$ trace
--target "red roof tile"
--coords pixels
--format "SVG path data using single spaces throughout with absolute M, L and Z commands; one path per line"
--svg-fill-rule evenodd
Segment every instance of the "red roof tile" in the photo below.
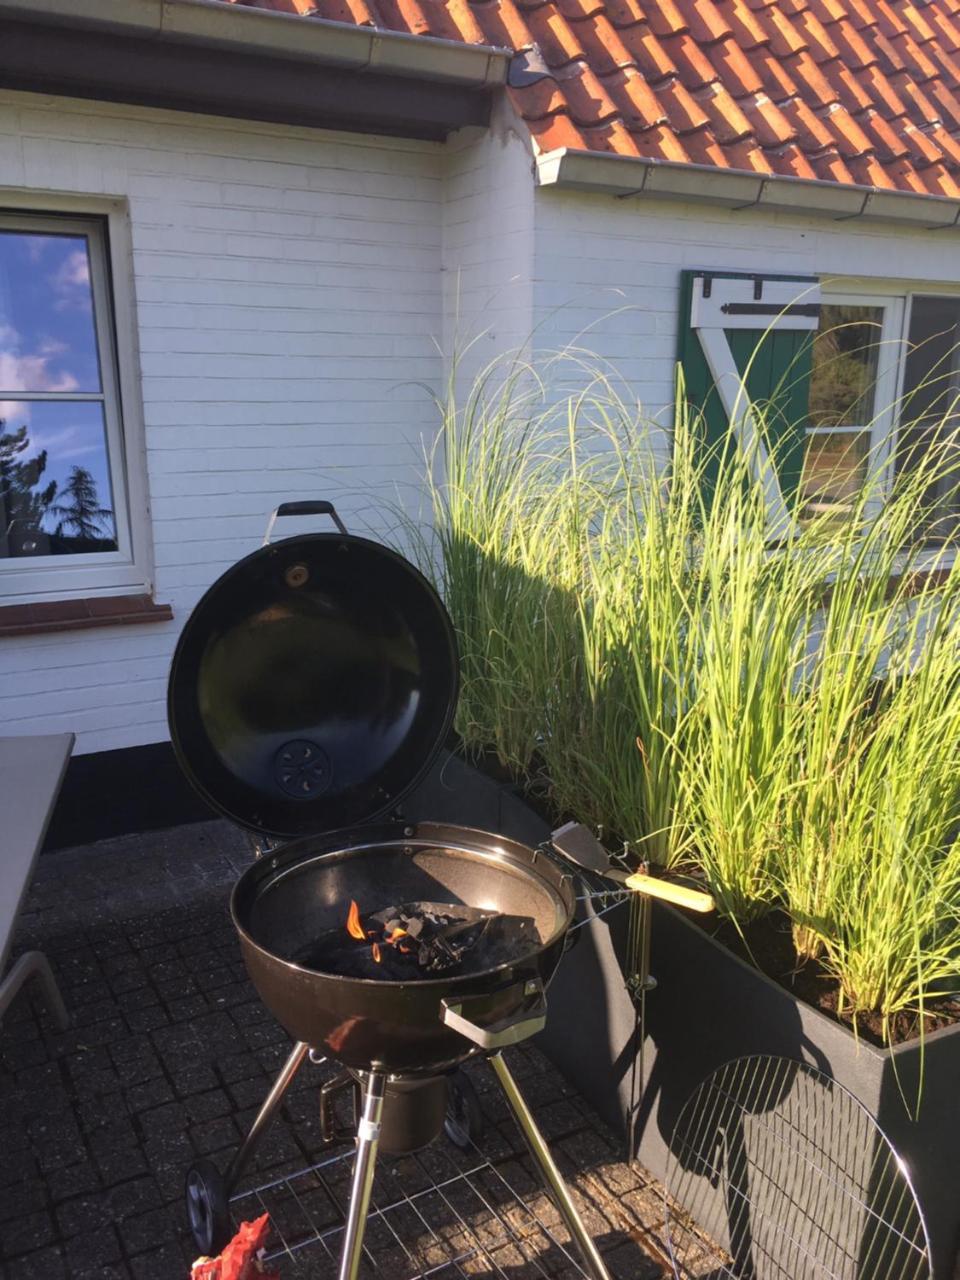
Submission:
M 883 188 L 960 197 L 960 0 L 231 0 L 235 3 L 301 16 L 304 21 L 328 20 L 534 52 L 544 76 L 508 90 L 541 152 L 564 147 Z

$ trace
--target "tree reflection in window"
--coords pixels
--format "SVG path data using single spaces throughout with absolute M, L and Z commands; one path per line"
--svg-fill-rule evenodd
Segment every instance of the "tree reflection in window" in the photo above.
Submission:
M 26 423 L 10 431 L 0 418 L 0 556 L 10 557 L 76 554 L 116 550 L 117 545 L 112 508 L 102 505 L 96 480 L 90 470 L 75 464 L 62 484 L 47 476 L 48 454 L 46 448 L 34 449 Z

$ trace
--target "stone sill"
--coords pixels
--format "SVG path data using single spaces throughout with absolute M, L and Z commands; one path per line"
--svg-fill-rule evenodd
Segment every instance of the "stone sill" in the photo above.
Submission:
M 155 603 L 150 595 L 119 595 L 0 606 L 0 637 L 80 630 L 120 625 L 134 625 L 165 622 L 174 618 L 171 605 Z

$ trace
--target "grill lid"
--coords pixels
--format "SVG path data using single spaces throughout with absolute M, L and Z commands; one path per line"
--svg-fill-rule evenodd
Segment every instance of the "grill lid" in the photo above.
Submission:
M 458 661 L 453 626 L 435 590 L 409 562 L 380 544 L 341 532 L 297 536 L 264 547 L 234 565 L 208 589 L 187 620 L 174 655 L 168 690 L 168 718 L 175 753 L 187 777 L 208 803 L 241 825 L 267 835 L 287 837 L 330 831 L 373 820 L 393 810 L 429 771 L 451 725 L 458 688 Z M 299 504 L 298 515 L 306 508 L 331 511 L 329 504 Z

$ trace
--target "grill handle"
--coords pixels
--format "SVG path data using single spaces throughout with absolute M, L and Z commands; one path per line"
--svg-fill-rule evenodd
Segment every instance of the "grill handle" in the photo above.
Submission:
M 274 524 L 278 518 L 293 516 L 325 515 L 330 516 L 340 533 L 348 537 L 348 531 L 337 513 L 332 502 L 325 500 L 304 500 L 281 503 L 271 514 L 263 539 L 263 546 L 269 545 Z
M 442 999 L 441 1004 L 443 1011 L 442 1019 L 444 1024 L 486 1050 L 498 1050 L 520 1042 L 542 1030 L 546 1021 L 547 1005 L 543 986 L 539 979 L 531 979 L 524 982 L 520 988 L 501 988 L 496 991 L 465 997 L 459 1000 Z M 517 1010 L 506 1017 L 487 1019 L 493 1008 L 501 1004 L 504 993 L 516 989 L 522 990 L 522 1002 Z

